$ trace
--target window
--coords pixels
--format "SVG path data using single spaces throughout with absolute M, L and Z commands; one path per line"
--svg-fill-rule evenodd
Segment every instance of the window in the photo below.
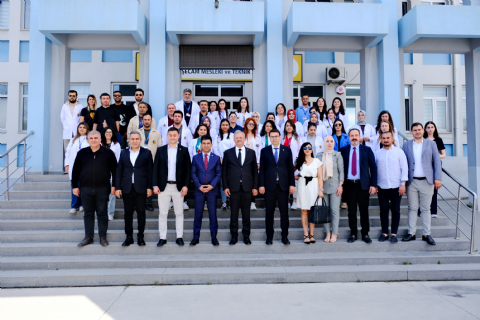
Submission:
M 349 86 L 347 87 L 346 88 L 346 95 L 347 97 L 345 103 L 346 112 L 348 116 L 350 127 L 357 122 L 357 113 L 360 109 L 360 87 L 356 86 Z M 345 128 L 348 129 L 350 128 Z
M 7 148 L 6 149 L 7 145 L 5 144 L 0 144 L 0 154 L 2 154 L 6 152 Z M 6 167 L 6 157 L 5 157 L 1 159 L 0 160 L 0 167 Z
M 92 51 L 90 50 L 72 50 L 71 53 L 71 62 L 91 62 L 92 60 Z
M 462 88 L 462 104 L 463 122 L 463 131 L 467 131 L 467 118 L 466 101 L 466 89 L 464 85 Z
M 225 99 L 227 103 L 226 109 L 230 111 L 234 111 L 238 107 L 240 98 L 245 96 L 244 89 L 244 84 L 205 84 L 194 84 L 194 97 L 195 101 L 205 100 L 210 101 L 214 100 L 217 101 L 221 98 Z M 251 100 L 249 97 L 249 101 L 251 105 Z M 250 111 L 253 112 L 252 108 Z
M 70 86 L 70 90 L 76 90 L 78 95 L 77 98 L 80 103 L 85 107 L 87 106 L 87 100 L 88 96 L 90 93 L 90 85 L 88 84 L 71 84 Z M 99 99 L 97 97 L 97 105 L 100 105 Z
M 9 27 L 9 23 L 10 5 L 10 1 L 8 0 L 2 0 L 0 4 L 0 29 L 8 29 Z
M 453 148 L 453 144 L 444 144 L 446 156 L 452 156 L 454 155 Z
M 324 91 L 323 86 L 312 86 L 294 85 L 293 88 L 293 106 L 295 109 L 298 107 L 302 104 L 301 97 L 305 94 L 309 96 L 309 105 L 310 107 L 314 105 L 316 101 L 319 97 L 324 97 Z
M 129 102 L 135 102 L 135 89 L 137 88 L 137 84 L 120 84 L 116 83 L 118 84 L 113 84 L 112 89 L 112 96 L 114 91 L 120 91 L 122 94 L 122 101 L 125 105 Z
M 464 66 L 465 64 L 465 55 L 463 54 L 460 55 L 461 61 L 461 65 Z
M 447 87 L 424 87 L 423 92 L 424 99 L 423 101 L 424 121 L 422 122 L 433 121 L 439 130 L 448 131 L 447 114 L 447 101 L 448 103 Z
M 413 109 L 411 104 L 410 103 L 410 88 L 409 86 L 405 86 L 404 90 L 405 102 L 405 119 L 406 131 L 410 131 L 411 127 L 411 126 L 413 123 Z
M 437 1 L 439 0 L 435 1 L 423 0 L 421 4 L 424 5 L 445 5 L 445 1 Z
M 8 62 L 9 60 L 9 41 L 7 40 L 3 40 L 1 41 L 0 42 L 0 62 Z
M 356 52 L 345 52 L 345 64 L 359 64 L 360 62 L 360 53 Z
M 402 16 L 404 16 L 408 11 L 408 3 L 407 1 L 403 1 L 402 4 Z
M 407 65 L 412 65 L 413 63 L 413 54 L 411 53 L 404 53 L 404 64 Z
M 0 131 L 6 131 L 7 105 L 8 89 L 8 85 L 3 84 L 0 84 Z
M 423 54 L 423 64 L 426 65 L 451 65 L 451 55 L 449 54 Z
M 22 85 L 22 102 L 21 100 L 22 106 L 21 125 L 21 131 L 27 131 L 28 108 L 28 85 Z
M 30 16 L 31 0 L 23 0 L 22 3 L 22 29 L 27 30 L 31 29 L 30 28 Z
M 334 64 L 335 62 L 335 57 L 334 52 L 305 52 L 305 63 L 323 63 Z
M 29 41 L 20 41 L 19 60 L 19 62 L 29 62 Z
M 103 50 L 102 53 L 102 62 L 133 62 L 133 51 L 129 50 Z

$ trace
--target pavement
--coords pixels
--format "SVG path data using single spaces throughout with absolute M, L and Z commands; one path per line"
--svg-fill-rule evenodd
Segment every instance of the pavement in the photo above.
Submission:
M 452 282 L 378 282 L 287 284 L 215 285 L 86 287 L 30 289 L 0 289 L 0 319 L 10 320 L 23 319 L 66 319 L 70 320 L 79 319 L 85 320 L 96 319 L 183 319 L 260 319 L 264 320 L 275 319 L 403 319 L 480 319 L 480 281 Z

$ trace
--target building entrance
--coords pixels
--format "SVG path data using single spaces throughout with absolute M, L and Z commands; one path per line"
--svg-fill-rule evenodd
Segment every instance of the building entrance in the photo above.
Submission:
M 226 100 L 227 104 L 226 108 L 229 112 L 236 111 L 241 97 L 245 96 L 245 84 L 243 83 L 194 83 L 193 88 L 193 97 L 192 99 L 198 103 L 201 100 L 214 101 L 218 102 L 218 100 L 222 98 Z M 251 97 L 247 97 L 251 102 Z

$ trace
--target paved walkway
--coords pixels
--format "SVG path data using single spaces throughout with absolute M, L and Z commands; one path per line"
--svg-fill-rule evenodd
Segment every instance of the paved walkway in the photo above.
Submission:
M 127 319 L 231 319 L 343 319 L 429 319 L 442 320 L 480 319 L 480 281 L 468 282 L 422 282 L 360 283 L 287 284 L 168 286 L 96 287 L 29 289 L 4 289 L 0 291 L 0 319 L 10 320 L 21 319 L 67 319 L 71 320 L 110 319 L 122 320 Z

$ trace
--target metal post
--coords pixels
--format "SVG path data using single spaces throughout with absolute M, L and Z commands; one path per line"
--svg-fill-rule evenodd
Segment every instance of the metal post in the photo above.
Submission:
M 458 191 L 458 196 L 457 209 L 456 226 L 456 234 L 455 239 L 458 240 L 460 239 L 459 224 L 460 207 L 461 197 L 461 187 L 459 184 Z
M 8 201 L 9 201 L 9 162 L 9 155 L 7 152 L 6 159 L 6 185 L 5 200 Z
M 26 169 L 25 170 L 26 162 L 26 158 L 27 160 L 26 153 L 26 140 L 24 140 L 23 144 L 24 148 L 23 161 L 23 168 L 22 183 L 25 183 L 25 179 Z
M 471 240 L 470 249 L 470 254 L 474 254 L 474 241 L 476 225 L 476 220 L 477 206 L 478 202 L 477 201 L 478 199 L 476 195 L 474 197 L 472 212 L 472 220 L 471 237 L 470 242 Z

